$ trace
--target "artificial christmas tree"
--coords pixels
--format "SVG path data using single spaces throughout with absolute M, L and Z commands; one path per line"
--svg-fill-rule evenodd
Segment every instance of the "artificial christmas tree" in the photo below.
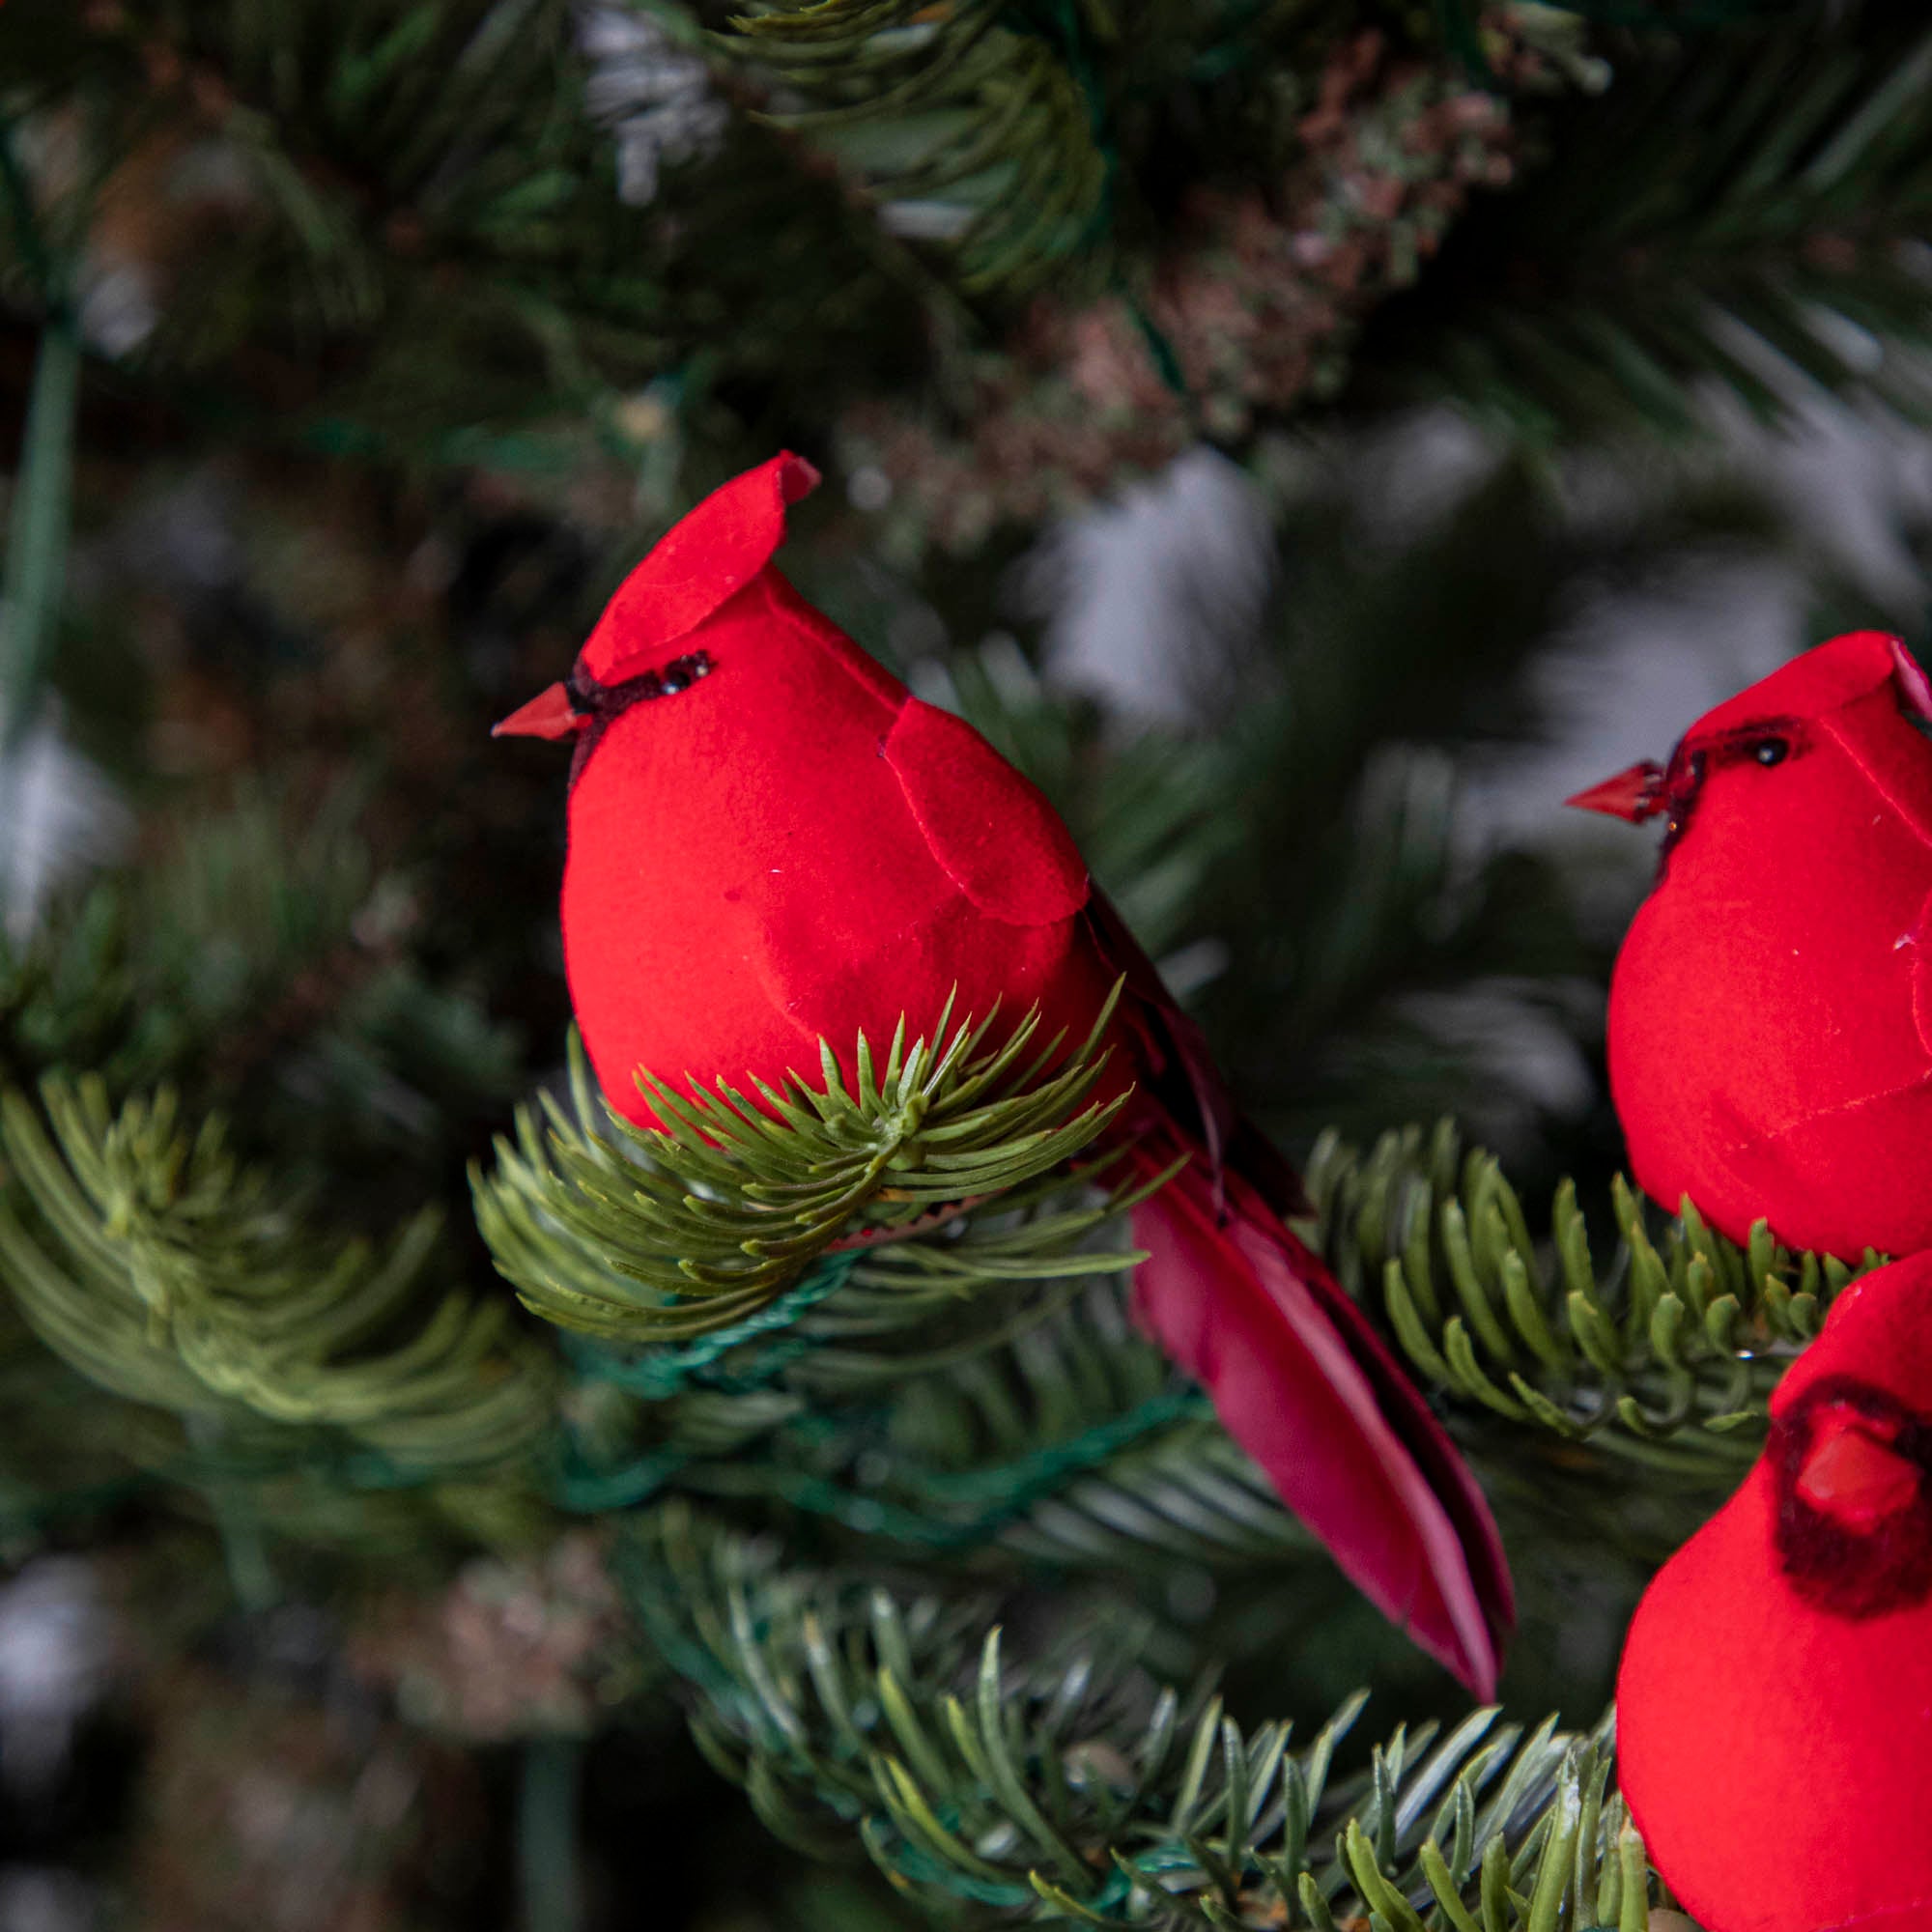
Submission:
M 896 1928 L 921 1922 L 1635 1929 L 1667 1898 L 1618 1799 L 1607 1704 L 1626 1620 L 1646 1580 L 1751 1468 L 1772 1393 L 1863 1260 L 1787 1251 L 1772 1203 L 1709 1220 L 1637 1202 L 1601 1080 L 1601 992 L 1640 879 L 1456 799 L 1544 726 L 1555 639 L 1581 614 L 1718 556 L 1796 585 L 1788 639 L 1919 622 L 1912 526 L 1890 591 L 1848 580 L 1712 438 L 1733 397 L 1784 424 L 1836 393 L 1894 424 L 1921 408 L 1932 128 L 1919 10 L 1699 0 L 1577 7 L 833 5 L 731 14 L 703 3 L 9 0 L 0 11 L 0 269 L 12 474 L 0 652 L 0 1551 L 16 1566 L 76 1560 L 136 1642 L 96 1714 L 45 1795 L 0 1811 L 0 1892 L 285 1924 Z M 568 662 L 630 567 L 726 478 L 788 446 L 826 473 L 786 555 L 800 597 L 880 653 L 945 745 L 987 745 L 1043 796 L 1098 888 L 1208 1040 L 1239 1108 L 1306 1176 L 1293 1222 L 1485 1487 L 1519 1585 L 1520 1632 L 1492 1711 L 1382 1625 L 1130 1311 L 1132 1183 L 1075 1130 L 1109 1072 L 1068 1040 L 1053 1065 L 866 986 L 902 935 L 865 883 L 837 895 L 841 943 L 796 942 L 801 981 L 844 989 L 797 1032 L 804 1082 L 761 1107 L 659 1084 L 646 1129 L 629 1046 L 583 1011 L 604 1092 L 568 1030 L 555 764 L 486 732 Z M 1158 722 L 1065 689 L 1009 569 L 1061 514 L 1089 517 L 1204 440 L 1242 477 L 1278 595 Z M 1401 415 L 1419 402 L 1482 426 L 1461 469 L 1423 475 Z M 724 693 L 669 638 L 646 715 Z M 1153 645 L 1219 584 L 1180 549 Z M 785 775 L 831 815 L 836 771 Z

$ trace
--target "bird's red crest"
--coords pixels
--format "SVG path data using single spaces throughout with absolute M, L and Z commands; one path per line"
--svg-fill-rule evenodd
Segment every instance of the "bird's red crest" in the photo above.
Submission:
M 818 485 L 819 473 L 810 464 L 787 451 L 734 479 L 709 496 L 668 531 L 628 576 L 611 601 L 582 650 L 581 664 L 601 685 L 618 684 L 694 630 L 761 572 L 785 537 L 785 511 Z
M 1877 631 L 1847 634 L 1807 650 L 1706 714 L 1686 734 L 1687 742 L 1731 731 L 1768 717 L 1814 718 L 1840 708 L 1889 682 L 1895 686 L 1903 709 L 1932 720 L 1932 688 L 1897 638 Z

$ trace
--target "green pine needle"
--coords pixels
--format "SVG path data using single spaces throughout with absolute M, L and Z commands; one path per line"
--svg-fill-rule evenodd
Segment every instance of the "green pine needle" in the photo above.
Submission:
M 0 1097 L 0 1279 L 40 1339 L 93 1382 L 128 1400 L 219 1423 L 233 1417 L 289 1432 L 329 1432 L 375 1455 L 385 1480 L 471 1470 L 526 1453 L 550 1422 L 550 1378 L 541 1360 L 506 1329 L 505 1307 L 429 1287 L 439 1222 L 422 1214 L 384 1249 L 318 1239 L 263 1170 L 241 1167 L 227 1150 L 218 1119 L 190 1131 L 168 1090 L 113 1109 L 100 1080 L 53 1077 L 42 1084 L 44 1116 L 18 1091 Z M 288 1433 L 288 1458 L 315 1454 L 312 1435 Z
M 951 247 L 960 286 L 967 292 L 1031 286 L 1092 240 L 1105 204 L 1110 165 L 1094 132 L 1100 108 L 1073 66 L 1013 10 L 987 0 L 811 0 L 810 4 L 738 16 L 719 43 L 735 59 L 754 66 L 810 104 L 767 118 L 828 149 L 881 202 L 922 208 Z M 1077 15 L 1064 9 L 1070 33 Z
M 1651 1214 L 1621 1176 L 1613 1189 L 1619 1250 L 1607 1263 L 1597 1260 L 1572 1182 L 1557 1188 L 1545 1240 L 1533 1238 L 1519 1200 L 1493 1157 L 1476 1148 L 1465 1151 L 1446 1122 L 1427 1137 L 1419 1126 L 1383 1135 L 1365 1158 L 1327 1134 L 1315 1149 L 1306 1177 L 1321 1223 L 1317 1238 L 1351 1293 L 1381 1305 L 1406 1355 L 1426 1383 L 1514 1423 L 1656 1463 L 1738 1469 L 1757 1454 L 1770 1390 L 1817 1331 L 1833 1296 L 1879 1257 L 1868 1252 L 1861 1269 L 1778 1246 L 1761 1221 L 1743 1249 L 1710 1228 L 1688 1201 L 1673 1219 Z
M 1646 42 L 1617 61 L 1614 85 L 1550 124 L 1545 163 L 1515 191 L 1475 211 L 1447 249 L 1427 296 L 1387 313 L 1382 361 L 1409 367 L 1398 385 L 1436 401 L 1446 391 L 1513 433 L 1547 441 L 1635 427 L 1679 436 L 1707 422 L 1698 385 L 1718 381 L 1761 417 L 1779 417 L 1806 388 L 1871 395 L 1914 421 L 1932 413 L 1920 355 L 1928 339 L 1920 251 L 1932 176 L 1932 42 L 1917 10 L 1854 9 L 1855 28 L 1815 8 L 1719 0 L 1670 8 L 1603 3 L 1574 10 L 1610 25 L 1665 26 L 1672 12 L 1714 32 Z
M 1236 1724 L 1214 1696 L 1184 1699 L 1148 1679 L 1135 1661 L 1132 1633 L 1108 1631 L 1036 1656 L 1002 1634 L 994 1600 L 912 1599 L 776 1565 L 772 1550 L 708 1529 L 680 1506 L 668 1509 L 628 1545 L 622 1577 L 655 1641 L 699 1697 L 693 1725 L 710 1762 L 751 1792 L 768 1825 L 821 1854 L 856 1840 L 898 1889 L 933 1908 L 989 1907 L 1013 1921 L 1127 1927 L 1318 1928 L 1363 1918 L 1407 1932 L 1570 1932 L 1625 1921 L 1649 1901 L 1649 1875 L 1609 1779 L 1609 1731 L 1564 1736 L 1550 1719 L 1527 1734 L 1487 1708 L 1449 1729 L 1401 1726 L 1374 1749 L 1366 1772 L 1338 1774 L 1335 1754 L 1367 1702 L 1357 1695 L 1299 1749 L 1285 1723 Z
M 1120 993 L 1117 987 L 1085 1042 L 1063 1057 L 1060 1037 L 1041 1044 L 1035 1010 L 995 1044 L 996 1014 L 952 1028 L 950 1001 L 931 1038 L 910 1039 L 902 1017 L 882 1062 L 861 1035 L 850 1091 L 832 1049 L 821 1041 L 819 1087 L 794 1074 L 782 1091 L 753 1080 L 752 1096 L 720 1078 L 715 1094 L 677 1089 L 646 1070 L 637 1077 L 664 1128 L 639 1129 L 595 1096 L 581 1045 L 572 1040 L 571 1072 L 576 1118 L 546 1097 L 547 1135 L 529 1109 L 520 1111 L 515 1143 L 499 1137 L 494 1170 L 472 1169 L 477 1220 L 500 1270 L 533 1311 L 561 1325 L 622 1341 L 682 1342 L 748 1320 L 839 1247 L 879 1248 L 881 1262 L 966 1293 L 975 1281 L 1028 1280 L 1117 1269 L 1135 1258 L 1090 1248 L 1091 1232 L 1141 1190 L 1119 1189 L 1103 1203 L 998 1224 L 982 1217 L 970 1250 L 950 1245 L 975 1208 L 1006 1216 L 1065 1189 L 1065 1171 L 1117 1119 L 1127 1096 L 1091 1100 L 1111 1053 L 1100 1045 Z

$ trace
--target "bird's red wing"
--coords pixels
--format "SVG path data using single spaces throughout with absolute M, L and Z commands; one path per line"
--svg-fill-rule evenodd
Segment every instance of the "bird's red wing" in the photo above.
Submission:
M 1120 1021 L 1136 1037 L 1140 1070 L 1164 1111 L 1205 1149 L 1217 1189 L 1224 1161 L 1240 1170 L 1280 1213 L 1295 1213 L 1305 1205 L 1298 1179 L 1264 1137 L 1239 1118 L 1200 1027 L 1180 1009 L 1116 908 L 1093 884 L 1069 834 L 1046 798 L 963 720 L 909 697 L 882 748 L 935 859 L 978 910 L 1010 924 L 1041 925 L 1083 913 L 1087 941 L 1108 978 L 1126 981 Z
M 935 860 L 978 910 L 1010 925 L 1042 926 L 1069 919 L 1088 903 L 1090 889 L 1086 866 L 1065 826 L 1046 798 L 965 721 L 910 696 L 880 748 Z

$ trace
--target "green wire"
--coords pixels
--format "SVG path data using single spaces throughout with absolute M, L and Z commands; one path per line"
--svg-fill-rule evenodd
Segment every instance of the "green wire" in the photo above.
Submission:
M 0 785 L 10 754 L 17 751 L 34 722 L 62 598 L 71 502 L 71 478 L 81 350 L 78 330 L 67 294 L 67 274 L 47 243 L 37 213 L 32 187 L 14 145 L 14 122 L 0 120 L 0 187 L 21 252 L 48 312 L 36 360 L 13 497 L 4 572 L 0 572 Z M 0 824 L 13 815 L 0 796 Z
M 553 1735 L 532 1740 L 524 1750 L 518 1806 L 517 1864 L 523 1932 L 579 1932 L 582 1922 L 582 1903 L 577 1853 L 577 1813 L 583 1751 L 580 1739 Z
M 79 335 L 71 318 L 57 314 L 44 327 L 37 357 L 9 526 L 4 575 L 0 575 L 0 766 L 20 747 L 38 713 L 38 696 L 51 653 L 63 589 L 71 514 L 72 460 L 81 354 Z

